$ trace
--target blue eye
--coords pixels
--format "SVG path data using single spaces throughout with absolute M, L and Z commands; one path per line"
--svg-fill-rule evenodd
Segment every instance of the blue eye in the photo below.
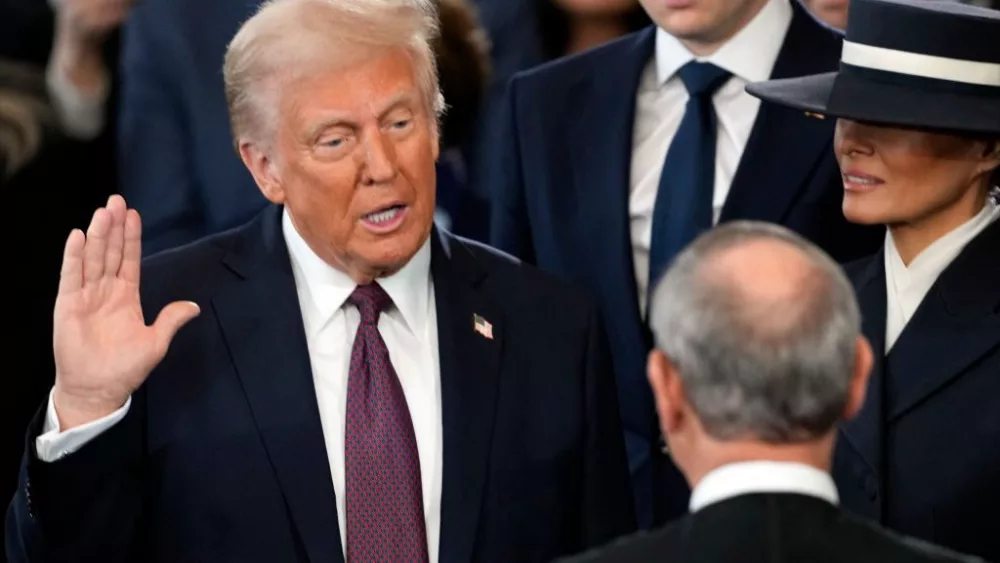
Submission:
M 335 148 L 340 146 L 344 143 L 344 139 L 342 138 L 336 138 L 331 140 L 324 143 L 323 144 L 332 148 Z
M 402 129 L 406 127 L 410 124 L 410 120 L 400 120 L 393 123 L 392 126 L 397 129 Z

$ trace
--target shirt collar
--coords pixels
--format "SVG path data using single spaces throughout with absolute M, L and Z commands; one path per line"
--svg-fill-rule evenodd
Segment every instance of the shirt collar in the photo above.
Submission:
M 696 57 L 676 38 L 661 28 L 657 29 L 655 52 L 658 84 L 662 86 L 676 74 L 679 69 L 692 60 L 697 60 L 714 64 L 747 82 L 757 82 L 769 79 L 793 16 L 793 10 L 789 0 L 770 0 L 749 23 L 714 53 L 706 57 Z
M 697 484 L 692 493 L 689 506 L 690 512 L 695 512 L 709 505 L 742 495 L 757 493 L 792 493 L 816 497 L 835 505 L 839 502 L 836 486 L 829 474 L 814 467 L 798 463 L 767 461 L 753 461 L 728 464 L 711 471 Z
M 895 245 L 891 232 L 886 232 L 885 251 L 886 268 L 897 291 L 903 291 L 917 281 L 931 282 L 923 284 L 929 287 L 961 252 L 967 244 L 974 239 L 994 221 L 1000 218 L 1000 206 L 992 198 L 988 198 L 985 207 L 974 217 L 935 241 L 914 258 L 908 266 L 904 264 Z
M 282 218 L 282 228 L 291 259 L 307 287 L 311 304 L 321 320 L 314 329 L 319 330 L 342 307 L 357 285 L 347 274 L 329 265 L 312 250 L 293 225 L 286 208 Z M 421 334 L 427 320 L 429 305 L 431 246 L 430 237 L 404 267 L 392 275 L 376 280 L 392 300 L 394 306 L 413 335 Z

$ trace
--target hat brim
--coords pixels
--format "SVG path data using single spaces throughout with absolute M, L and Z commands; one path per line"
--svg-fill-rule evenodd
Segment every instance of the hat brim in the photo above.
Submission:
M 910 128 L 940 130 L 1000 136 L 1000 99 L 995 95 L 978 95 L 959 92 L 922 90 L 911 86 L 882 82 L 849 74 L 833 72 L 796 78 L 773 80 L 747 85 L 748 93 L 763 100 L 811 113 L 827 116 Z

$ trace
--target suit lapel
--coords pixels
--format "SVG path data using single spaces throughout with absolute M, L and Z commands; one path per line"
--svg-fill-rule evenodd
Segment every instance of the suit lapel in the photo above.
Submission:
M 946 385 L 990 351 L 1000 346 L 1000 260 L 996 251 L 1000 248 L 1000 222 L 994 222 L 965 248 L 959 256 L 941 275 L 907 325 L 887 358 L 889 420 L 896 419 Z
M 872 346 L 874 359 L 863 407 L 855 418 L 841 425 L 842 434 L 850 445 L 861 457 L 880 484 L 883 473 L 883 462 L 885 417 L 884 413 L 885 397 L 884 360 L 886 321 L 886 283 L 884 265 L 884 250 L 871 257 L 855 284 L 860 309 L 862 313 L 862 330 Z
M 439 562 L 444 563 L 466 563 L 472 561 L 488 467 L 500 373 L 501 353 L 504 337 L 502 312 L 487 297 L 484 286 L 488 278 L 464 243 L 435 231 L 432 235 L 432 274 L 435 291 L 439 341 L 443 424 L 443 479 Z M 486 323 L 483 327 L 485 334 L 475 329 L 477 317 Z
M 825 120 L 808 116 L 800 111 L 769 103 L 762 103 L 721 214 L 720 221 L 739 219 L 753 219 L 780 223 L 794 202 L 798 193 L 810 178 L 817 162 L 832 151 L 834 120 Z M 772 79 L 796 77 L 832 69 L 820 67 L 816 61 L 823 58 L 817 44 L 817 37 L 832 33 L 817 24 L 797 2 L 793 2 L 794 14 L 787 35 L 772 72 Z
M 600 297 L 617 357 L 644 357 L 651 339 L 640 315 L 632 254 L 628 209 L 633 129 L 637 90 L 644 68 L 654 54 L 656 28 L 650 27 L 636 34 L 622 46 L 626 55 L 614 58 L 615 64 L 589 76 L 577 86 L 570 104 L 583 112 L 568 129 L 567 145 L 574 147 L 573 179 L 579 204 L 579 217 L 575 223 L 578 239 L 590 242 L 586 247 L 577 249 L 584 262 L 594 268 L 587 273 L 596 292 Z M 654 436 L 652 399 L 642 370 L 623 371 L 617 363 L 620 379 L 639 375 L 637 381 L 622 381 L 620 386 L 623 422 L 628 430 Z
M 263 444 L 287 503 L 289 513 L 312 563 L 343 561 L 335 496 L 294 279 L 281 228 L 281 208 L 265 211 L 240 245 L 226 257 L 226 264 L 243 280 L 213 299 L 213 306 Z

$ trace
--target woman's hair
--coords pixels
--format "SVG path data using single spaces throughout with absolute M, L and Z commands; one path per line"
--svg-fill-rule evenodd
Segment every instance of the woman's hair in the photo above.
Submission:
M 447 101 L 447 110 L 443 118 L 441 134 L 441 145 L 444 150 L 457 145 L 465 140 L 475 124 L 491 77 L 490 48 L 487 34 L 480 25 L 475 9 L 468 0 L 436 0 L 439 20 L 439 34 L 431 44 L 437 64 L 441 92 Z
M 537 16 L 538 32 L 541 38 L 543 51 L 546 58 L 550 60 L 566 55 L 570 39 L 570 14 L 553 0 L 534 0 L 537 7 Z M 651 20 L 641 6 L 637 3 L 634 9 L 624 15 L 624 24 L 628 32 L 637 31 L 651 24 Z

